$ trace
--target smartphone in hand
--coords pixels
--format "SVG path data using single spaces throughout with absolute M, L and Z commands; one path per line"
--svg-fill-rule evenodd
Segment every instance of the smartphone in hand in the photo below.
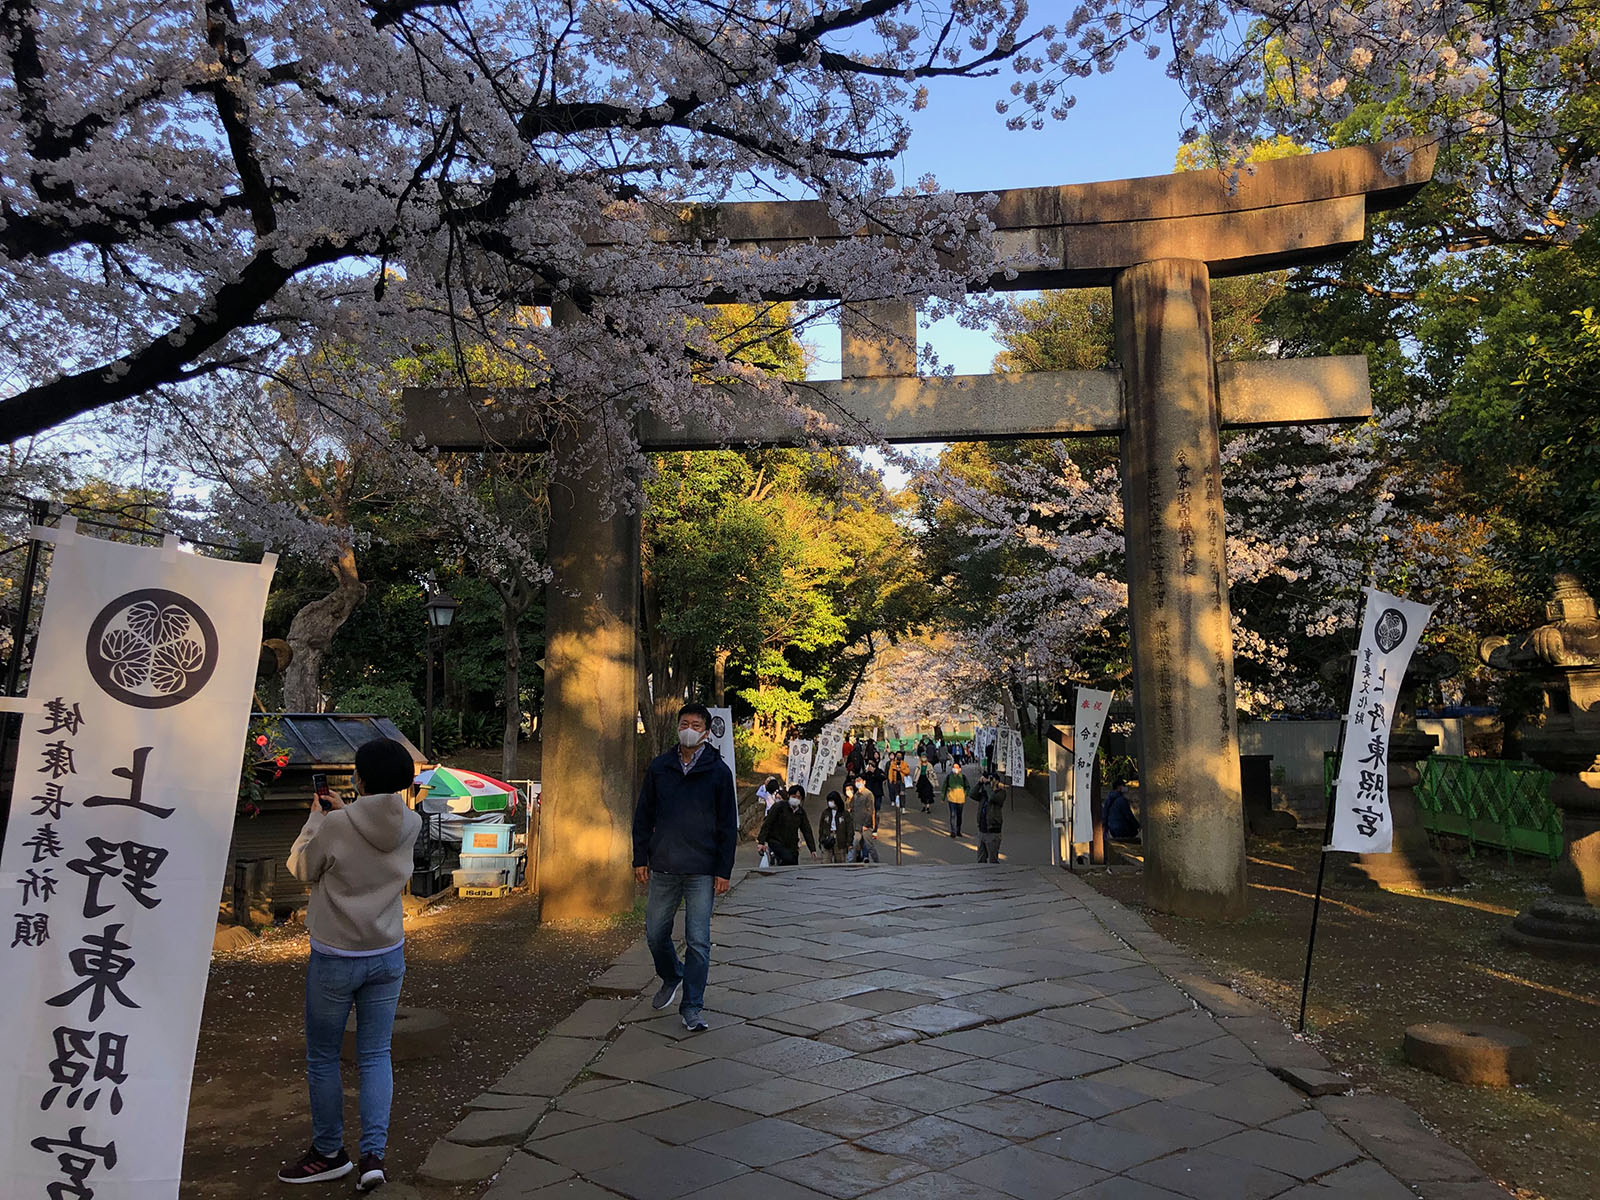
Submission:
M 313 773 L 312 782 L 315 798 L 324 812 L 332 811 L 331 793 L 325 773 Z

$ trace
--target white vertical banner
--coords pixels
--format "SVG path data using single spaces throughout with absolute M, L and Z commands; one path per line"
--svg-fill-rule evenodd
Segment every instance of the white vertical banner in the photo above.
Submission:
M 1407 666 L 1433 609 L 1368 587 L 1351 696 L 1347 712 L 1335 798 L 1333 823 L 1325 850 L 1384 853 L 1392 848 L 1392 828 L 1387 781 L 1387 753 L 1391 728 Z
M 1010 730 L 1006 770 L 1013 786 L 1026 787 L 1025 751 L 1024 736 L 1020 730 Z
M 1112 698 L 1111 692 L 1079 687 L 1075 694 L 1074 747 L 1074 780 L 1071 842 L 1086 843 L 1093 839 L 1090 800 L 1094 763 Z
M 169 1200 L 177 1196 L 191 1080 L 217 910 L 226 868 L 272 563 L 240 564 L 181 553 L 175 540 L 158 550 L 79 536 L 69 527 L 53 532 L 56 546 L 27 699 L 21 703 L 23 727 L 0 878 L 7 936 L 0 940 L 0 1177 L 7 1197 Z
M 828 779 L 839 764 L 844 740 L 844 728 L 837 724 L 826 726 L 816 741 L 806 785 L 807 794 L 820 795 Z
M 799 784 L 803 787 L 808 782 L 814 750 L 814 742 L 809 739 L 792 739 L 789 744 L 789 751 L 786 777 L 789 785 Z
M 710 728 L 712 744 L 717 747 L 725 764 L 737 781 L 737 769 L 735 753 L 734 726 L 730 707 L 709 707 L 711 717 Z

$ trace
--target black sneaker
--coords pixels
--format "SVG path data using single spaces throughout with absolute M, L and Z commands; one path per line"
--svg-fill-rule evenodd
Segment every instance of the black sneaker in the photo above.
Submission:
M 697 1013 L 692 1015 L 683 1015 L 683 1023 L 686 1030 L 692 1033 L 705 1032 L 709 1027 L 701 1015 Z
M 667 1008 L 676 1000 L 682 985 L 682 979 L 669 982 L 663 982 L 651 1002 L 651 1007 L 655 1010 L 663 1010 Z
M 386 1176 L 384 1170 L 384 1156 L 373 1153 L 362 1154 L 359 1165 L 360 1173 L 357 1184 L 357 1190 L 363 1193 L 372 1191 L 386 1183 Z
M 351 1172 L 355 1166 L 342 1146 L 332 1155 L 321 1153 L 313 1147 L 293 1163 L 287 1164 L 278 1172 L 278 1181 L 290 1184 L 308 1184 L 341 1178 Z

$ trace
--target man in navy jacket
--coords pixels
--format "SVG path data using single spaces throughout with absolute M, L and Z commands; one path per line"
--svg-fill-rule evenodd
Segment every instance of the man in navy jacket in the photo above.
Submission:
M 650 761 L 635 809 L 633 830 L 635 879 L 649 885 L 646 915 L 646 940 L 662 983 L 652 1001 L 652 1008 L 665 1010 L 682 991 L 680 1011 L 686 1029 L 695 1033 L 707 1028 L 701 1014 L 709 967 L 710 931 L 713 897 L 728 892 L 738 834 L 738 817 L 733 772 L 710 740 L 710 713 L 704 706 L 693 702 L 680 709 L 677 747 Z M 686 960 L 679 961 L 671 934 L 680 902 L 685 910 Z

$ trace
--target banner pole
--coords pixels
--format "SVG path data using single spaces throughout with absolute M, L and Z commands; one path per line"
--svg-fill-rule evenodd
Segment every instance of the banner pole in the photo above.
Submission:
M 6 672 L 5 695 L 14 698 L 20 684 L 21 670 L 29 620 L 36 586 L 41 542 L 30 533 L 23 575 L 19 588 L 18 609 L 12 632 L 12 645 Z M 0 771 L 8 785 L 0 796 L 0 847 L 3 847 L 9 819 L 10 795 L 15 779 L 18 754 L 22 732 L 23 717 L 21 713 L 7 713 L 4 717 L 3 737 L 0 741 Z M 49 516 L 49 504 L 46 500 L 34 499 L 29 502 L 29 516 L 33 525 L 41 527 Z
M 1304 1034 L 1314 949 L 1324 884 L 1328 852 L 1326 839 L 1331 837 L 1337 788 L 1337 775 L 1334 786 L 1328 789 L 1327 805 L 1325 822 L 1325 843 L 1320 855 L 1319 867 L 1314 897 L 1313 910 L 1308 939 L 1297 1028 L 1298 1033 Z M 1343 746 L 1347 717 L 1340 720 L 1338 746 Z

